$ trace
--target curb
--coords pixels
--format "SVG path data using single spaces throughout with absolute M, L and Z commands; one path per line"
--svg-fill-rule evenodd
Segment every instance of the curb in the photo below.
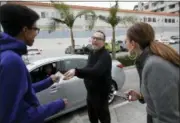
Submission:
M 124 67 L 124 70 L 131 69 L 135 68 L 135 65 L 131 65 L 133 66 Z

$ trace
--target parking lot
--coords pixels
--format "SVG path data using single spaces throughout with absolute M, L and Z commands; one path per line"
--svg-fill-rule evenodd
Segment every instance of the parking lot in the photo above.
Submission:
M 119 97 L 116 97 L 116 98 L 112 104 L 110 106 L 111 117 L 112 123 L 145 123 L 146 119 L 146 116 L 145 105 L 143 105 L 138 102 L 129 102 L 124 100 Z M 53 120 L 48 122 L 49 123 L 89 123 L 89 120 L 87 114 L 87 108 L 85 107 L 75 111 L 59 117 Z M 121 91 L 124 92 L 128 90 L 129 89 L 134 89 L 138 91 L 139 89 L 139 80 L 137 72 L 135 68 L 125 68 L 125 73 L 127 77 L 126 80 L 125 84 Z

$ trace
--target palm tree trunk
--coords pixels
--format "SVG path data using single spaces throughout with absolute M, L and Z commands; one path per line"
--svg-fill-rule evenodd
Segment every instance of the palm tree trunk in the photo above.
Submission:
M 72 54 L 74 54 L 75 46 L 75 44 L 73 32 L 72 28 L 70 28 L 71 41 L 72 48 L 71 53 Z
M 115 27 L 112 27 L 112 31 L 113 29 L 112 34 L 112 59 L 115 59 L 116 57 L 115 44 Z

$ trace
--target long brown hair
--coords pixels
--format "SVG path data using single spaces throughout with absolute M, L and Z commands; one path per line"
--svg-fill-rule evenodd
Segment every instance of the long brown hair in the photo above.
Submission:
M 127 34 L 128 38 L 132 41 L 132 40 L 139 44 L 142 50 L 149 46 L 152 53 L 163 58 L 164 59 L 176 65 L 180 66 L 180 55 L 172 47 L 167 45 L 160 42 L 155 41 L 155 34 L 154 30 L 150 24 L 142 22 L 138 22 L 133 25 L 128 29 Z

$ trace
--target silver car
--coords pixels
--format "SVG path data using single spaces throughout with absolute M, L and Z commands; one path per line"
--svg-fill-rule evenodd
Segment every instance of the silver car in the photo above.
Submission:
M 57 114 L 47 119 L 48 120 L 80 108 L 86 106 L 86 91 L 84 83 L 82 79 L 75 77 L 71 78 L 73 79 L 67 80 L 62 80 L 64 81 L 58 88 L 54 88 L 55 86 L 53 85 L 50 87 L 38 93 L 37 94 L 38 100 L 39 98 L 41 104 L 46 104 L 55 100 L 59 98 L 64 98 L 68 99 L 68 103 L 69 103 L 65 109 Z M 88 56 L 82 55 L 68 55 L 61 57 L 47 58 L 43 59 L 30 63 L 27 64 L 27 67 L 31 75 L 32 81 L 34 83 L 40 80 L 38 78 L 42 71 L 43 73 L 43 66 L 47 65 L 48 64 L 52 64 L 54 68 L 55 72 L 59 71 L 62 73 L 64 73 L 73 68 L 84 68 L 87 63 Z M 112 64 L 112 81 L 111 92 L 109 95 L 109 103 L 111 103 L 115 97 L 115 95 L 116 91 L 121 89 L 124 84 L 125 80 L 125 75 L 122 64 L 119 62 L 113 59 Z

